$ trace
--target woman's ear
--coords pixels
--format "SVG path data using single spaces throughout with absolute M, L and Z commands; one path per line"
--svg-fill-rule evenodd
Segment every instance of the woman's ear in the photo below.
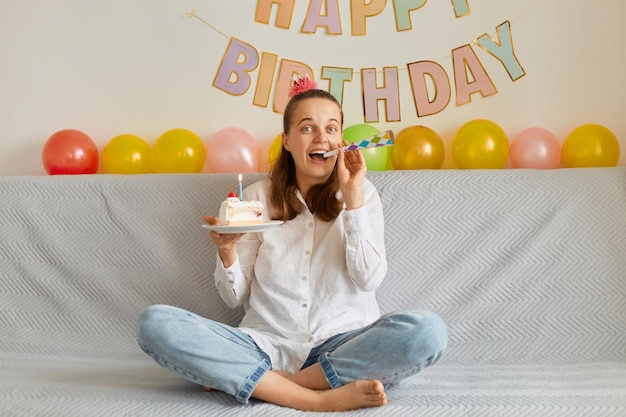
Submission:
M 288 137 L 283 131 L 282 136 L 282 143 L 285 150 L 289 151 L 288 142 Z

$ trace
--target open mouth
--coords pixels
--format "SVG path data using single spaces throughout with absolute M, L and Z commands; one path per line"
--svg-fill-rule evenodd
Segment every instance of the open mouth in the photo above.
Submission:
M 322 150 L 318 150 L 310 153 L 309 154 L 309 158 L 315 161 L 324 161 L 326 158 L 323 156 L 326 151 Z

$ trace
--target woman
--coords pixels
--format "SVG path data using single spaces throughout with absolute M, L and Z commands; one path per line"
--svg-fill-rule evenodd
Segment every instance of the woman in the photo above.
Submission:
M 386 401 L 385 386 L 411 375 L 436 362 L 447 347 L 447 329 L 440 317 L 428 312 L 399 312 L 380 316 L 374 292 L 381 283 L 386 273 L 383 212 L 379 197 L 372 184 L 365 177 L 367 167 L 360 151 L 345 152 L 341 149 L 343 116 L 341 107 L 332 95 L 322 90 L 305 88 L 289 100 L 283 119 L 283 149 L 269 177 L 248 187 L 243 199 L 262 201 L 272 218 L 286 221 L 280 226 L 261 233 L 239 234 L 210 233 L 218 254 L 214 281 L 221 296 L 230 307 L 244 305 L 245 315 L 239 327 L 233 328 L 170 306 L 154 306 L 147 309 L 138 320 L 138 338 L 140 346 L 163 366 L 198 384 L 233 395 L 239 402 L 247 403 L 251 397 L 284 406 L 307 411 L 342 411 L 384 405 Z M 321 154 L 333 149 L 339 150 L 337 156 L 325 158 Z M 205 220 L 211 224 L 219 223 L 219 219 L 206 215 Z

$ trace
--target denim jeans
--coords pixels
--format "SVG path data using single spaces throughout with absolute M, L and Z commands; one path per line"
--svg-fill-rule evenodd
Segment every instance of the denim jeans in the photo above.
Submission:
M 231 394 L 241 403 L 248 402 L 256 386 L 266 372 L 273 369 L 269 357 L 259 348 L 251 337 L 236 328 L 219 323 L 175 307 L 157 305 L 147 308 L 141 315 L 137 324 L 137 336 L 140 347 L 160 365 L 195 383 Z M 302 368 L 319 363 L 331 388 L 336 388 L 356 380 L 376 379 L 387 385 L 412 375 L 437 362 L 447 347 L 447 327 L 440 317 L 430 312 L 416 311 L 386 314 L 369 326 L 332 337 L 313 349 Z

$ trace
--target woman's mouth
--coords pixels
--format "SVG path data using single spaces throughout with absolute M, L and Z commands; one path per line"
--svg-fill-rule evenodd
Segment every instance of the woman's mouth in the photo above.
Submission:
M 325 161 L 326 157 L 325 159 L 323 155 L 327 151 L 323 150 L 317 150 L 308 154 L 308 155 L 311 160 L 318 161 Z

